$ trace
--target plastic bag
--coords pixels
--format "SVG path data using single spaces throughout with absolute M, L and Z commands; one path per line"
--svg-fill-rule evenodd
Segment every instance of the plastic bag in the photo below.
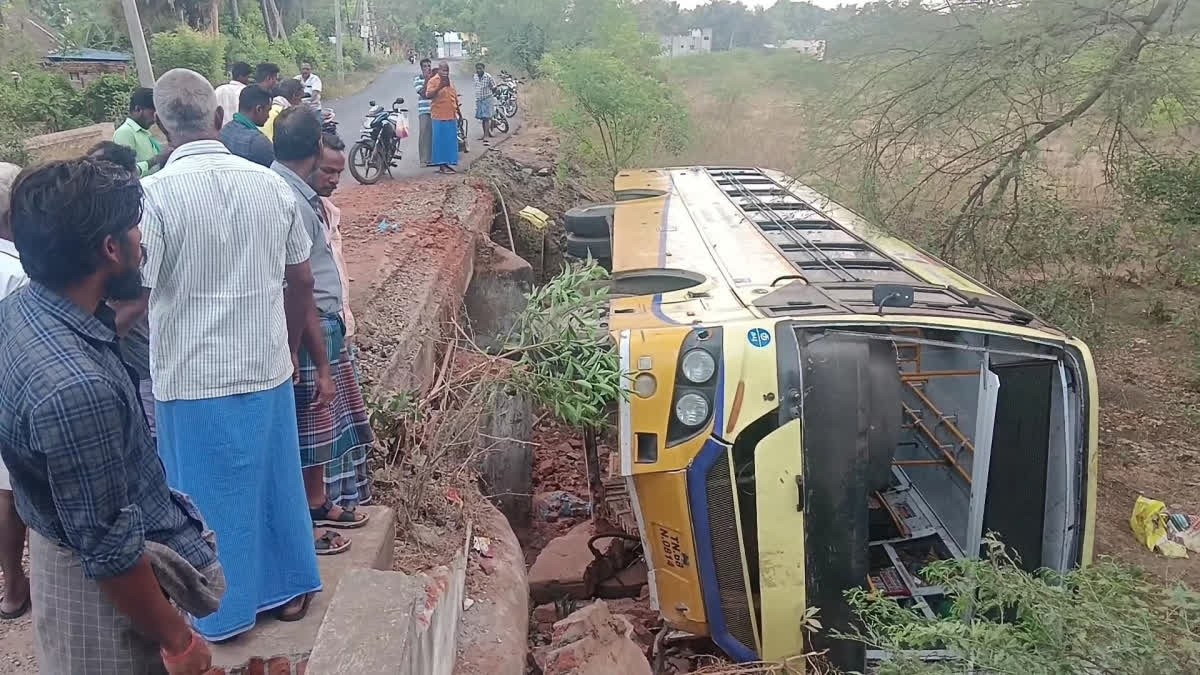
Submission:
M 1139 542 L 1151 550 L 1156 550 L 1167 558 L 1187 558 L 1187 550 L 1181 543 L 1168 539 L 1168 523 L 1169 515 L 1163 502 L 1140 496 L 1136 500 L 1130 520 L 1131 528 Z
M 408 138 L 410 134 L 409 124 L 406 116 L 402 115 L 396 117 L 397 121 L 396 135 L 400 139 Z

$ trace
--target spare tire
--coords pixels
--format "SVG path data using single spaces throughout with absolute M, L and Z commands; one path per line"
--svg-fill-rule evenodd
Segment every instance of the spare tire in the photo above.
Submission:
M 611 242 L 607 235 L 600 237 L 588 237 L 570 233 L 566 236 L 566 253 L 576 258 L 585 259 L 589 257 L 596 259 L 611 259 L 612 255 Z
M 610 235 L 610 230 L 615 204 L 609 203 L 582 206 L 573 208 L 567 211 L 564 218 L 566 231 L 583 237 L 592 238 L 602 237 L 607 239 Z

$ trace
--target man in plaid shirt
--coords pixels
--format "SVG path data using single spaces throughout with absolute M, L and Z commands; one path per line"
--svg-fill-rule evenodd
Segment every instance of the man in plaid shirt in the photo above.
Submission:
M 0 301 L 0 451 L 11 476 L 18 511 L 30 530 L 30 559 L 36 642 L 41 672 L 97 675 L 159 672 L 201 674 L 211 666 L 209 650 L 171 600 L 188 607 L 184 594 L 165 595 L 158 551 L 165 551 L 192 578 L 223 589 L 224 581 L 216 551 L 190 498 L 170 490 L 140 403 L 135 372 L 123 364 L 111 311 L 104 300 L 131 300 L 140 296 L 142 191 L 135 173 L 106 161 L 86 158 L 46 164 L 22 173 L 14 185 L 10 215 L 15 243 L 30 284 Z

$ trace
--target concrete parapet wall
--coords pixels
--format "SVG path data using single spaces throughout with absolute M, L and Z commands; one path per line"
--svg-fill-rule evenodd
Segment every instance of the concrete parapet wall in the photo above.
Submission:
M 32 137 L 25 141 L 25 147 L 37 161 L 50 161 L 79 157 L 98 142 L 112 139 L 115 129 L 113 123 L 101 123 L 75 129 Z

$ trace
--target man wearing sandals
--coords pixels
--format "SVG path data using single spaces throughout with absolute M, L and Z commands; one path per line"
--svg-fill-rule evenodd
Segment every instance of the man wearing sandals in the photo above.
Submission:
M 327 497 L 325 483 L 325 465 L 342 460 L 348 453 L 359 453 L 374 440 L 354 367 L 346 346 L 342 279 L 333 252 L 320 198 L 308 182 L 317 169 L 321 151 L 321 125 L 314 111 L 304 105 L 284 111 L 275 121 L 275 163 L 272 167 L 293 190 L 304 224 L 312 242 L 310 257 L 314 281 L 313 295 L 319 318 L 319 332 L 317 336 L 307 335 L 300 353 L 295 399 L 299 436 L 300 458 L 318 555 L 338 554 L 350 548 L 351 540 L 337 533 L 336 529 L 353 529 L 366 524 L 367 514 L 333 504 Z M 309 347 L 316 343 L 322 352 L 319 360 L 328 361 L 336 392 L 332 405 L 313 405 L 318 370 Z
M 305 614 L 311 594 L 322 589 L 299 462 L 293 382 L 296 355 L 304 336 L 316 330 L 310 239 L 293 192 L 276 172 L 232 154 L 218 139 L 222 114 L 208 80 L 193 71 L 175 68 L 159 78 L 154 91 L 159 120 L 176 149 L 165 167 L 144 181 L 145 205 L 142 228 L 146 256 L 141 282 L 149 290 L 150 346 L 159 452 L 170 485 L 192 496 L 216 534 L 229 589 L 217 613 L 195 622 L 197 632 L 211 641 L 227 639 L 253 628 L 260 613 L 275 610 L 280 620 L 297 620 Z M 333 385 L 326 360 L 318 356 L 317 403 L 327 406 L 333 399 Z

